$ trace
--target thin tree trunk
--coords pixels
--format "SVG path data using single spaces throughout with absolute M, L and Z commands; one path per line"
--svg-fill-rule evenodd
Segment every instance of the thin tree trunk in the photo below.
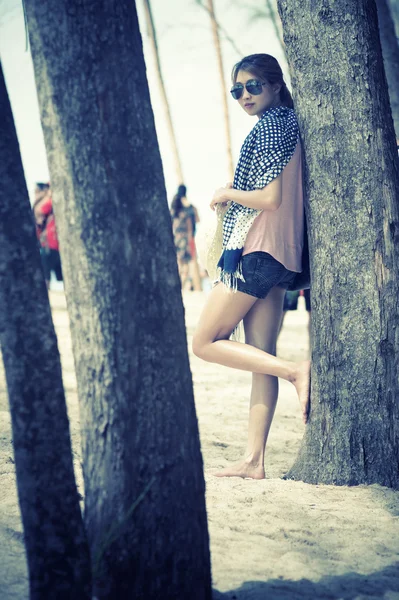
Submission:
M 399 317 L 397 307 L 399 292 L 398 270 L 399 266 L 398 164 L 391 113 L 379 39 L 375 2 L 363 0 L 348 4 L 345 0 L 326 1 L 319 6 L 310 0 L 278 0 L 292 78 L 295 104 L 297 108 L 307 161 L 308 216 L 312 274 L 312 375 L 311 414 L 299 456 L 287 477 L 314 483 L 358 484 L 375 483 L 395 487 L 399 486 L 399 381 Z
M 155 27 L 151 9 L 150 0 L 143 0 L 148 36 L 150 40 L 153 51 L 155 63 L 155 71 L 157 76 L 159 88 L 166 119 L 174 159 L 177 184 L 177 186 L 184 183 L 183 171 L 180 158 L 169 104 L 163 79 L 159 53 Z
M 11 416 L 18 494 L 24 530 L 24 537 L 28 564 L 31 600 L 91 598 L 91 582 L 89 549 L 83 526 L 74 476 L 69 430 L 59 355 L 47 292 L 40 263 L 39 251 L 11 109 L 0 64 L 0 173 L 2 185 L 0 189 L 0 340 L 5 368 Z
M 133 598 L 149 600 L 211 600 L 209 544 L 206 517 L 202 461 L 187 350 L 183 308 L 170 218 L 135 6 L 130 0 L 109 0 L 105 3 L 83 3 L 79 0 L 26 0 L 29 31 L 43 127 L 50 168 L 59 231 L 81 411 L 85 489 L 85 520 L 92 552 L 96 597 L 102 599 Z
M 390 101 L 396 134 L 399 139 L 399 47 L 395 31 L 395 27 L 388 2 L 388 0 L 376 0 L 377 7 L 380 37 L 383 55 L 385 72 L 387 78 Z
M 396 37 L 399 41 L 399 0 L 390 0 L 389 3 L 390 8 L 392 17 L 394 24 L 395 29 Z
M 221 48 L 218 27 L 215 14 L 213 0 L 207 0 L 207 9 L 210 15 L 215 49 L 216 53 L 219 73 L 220 85 L 222 96 L 222 101 L 224 117 L 224 122 L 228 167 L 228 172 L 230 180 L 233 181 L 234 175 L 234 166 L 232 154 L 232 146 L 230 130 L 230 125 L 228 105 L 228 92 L 225 81 L 222 53 Z
M 281 23 L 279 18 L 277 18 L 276 11 L 276 3 L 270 0 L 266 0 L 266 3 L 269 14 L 270 19 L 272 22 L 276 37 L 280 44 L 283 51 L 285 51 L 281 28 Z

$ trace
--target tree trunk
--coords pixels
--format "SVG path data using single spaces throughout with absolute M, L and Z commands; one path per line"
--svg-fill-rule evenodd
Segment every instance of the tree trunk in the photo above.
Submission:
M 399 139 L 399 79 L 398 75 L 399 71 L 399 47 L 395 31 L 395 27 L 388 2 L 388 0 L 377 0 L 377 6 L 379 27 L 380 37 L 383 55 L 385 72 L 387 78 L 390 101 L 396 135 Z
M 294 94 L 307 160 L 308 215 L 312 276 L 312 338 L 313 352 L 311 414 L 299 456 L 287 477 L 314 483 L 358 484 L 375 483 L 395 487 L 399 485 L 399 426 L 398 401 L 399 317 L 397 307 L 399 292 L 398 270 L 399 264 L 398 165 L 393 126 L 379 40 L 376 9 L 373 1 L 362 0 L 349 4 L 344 0 L 326 1 L 319 6 L 310 0 L 278 0 L 287 53 L 291 69 Z
M 173 155 L 174 157 L 177 186 L 184 183 L 183 172 L 173 125 L 170 108 L 167 96 L 162 74 L 155 27 L 151 9 L 150 0 L 143 0 L 144 9 L 147 27 L 147 30 L 153 51 L 155 63 L 155 69 L 158 81 L 159 88 L 166 118 Z
M 207 0 L 207 7 L 211 20 L 214 43 L 217 59 L 222 97 L 222 101 L 224 116 L 224 121 L 226 141 L 227 150 L 228 170 L 229 177 L 232 182 L 234 178 L 234 167 L 232 153 L 232 147 L 230 131 L 230 125 L 228 105 L 228 92 L 225 81 L 222 53 L 221 48 L 218 27 L 215 14 L 213 0 Z
M 51 174 L 62 256 L 81 411 L 85 492 L 85 520 L 92 552 L 95 595 L 99 598 L 126 598 L 203 600 L 211 598 L 209 545 L 204 495 L 202 461 L 187 350 L 183 308 L 170 219 L 135 6 L 130 0 L 109 0 L 103 4 L 67 0 L 27 0 L 26 8 L 42 121 Z
M 89 549 L 83 526 L 74 474 L 68 422 L 62 378 L 60 360 L 47 292 L 41 267 L 39 251 L 11 109 L 0 65 L 0 213 L 0 339 L 5 369 L 11 415 L 18 494 L 22 517 L 28 565 L 31 600 L 91 598 L 91 583 Z

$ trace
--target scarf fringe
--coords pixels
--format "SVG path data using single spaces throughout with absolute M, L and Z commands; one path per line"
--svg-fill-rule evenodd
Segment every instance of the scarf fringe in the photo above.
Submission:
M 245 279 L 242 272 L 242 262 L 240 261 L 237 266 L 237 270 L 233 273 L 227 272 L 220 268 L 218 268 L 219 274 L 219 280 L 230 290 L 237 293 L 238 279 L 245 283 Z

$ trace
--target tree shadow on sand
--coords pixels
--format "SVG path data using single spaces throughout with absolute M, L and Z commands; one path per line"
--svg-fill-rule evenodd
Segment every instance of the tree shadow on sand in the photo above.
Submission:
M 313 582 L 306 579 L 295 581 L 274 579 L 265 582 L 255 581 L 246 582 L 239 588 L 223 593 L 214 590 L 213 600 L 353 600 L 357 598 L 361 600 L 397 600 L 399 596 L 399 562 L 378 572 L 367 575 L 362 575 L 355 573 L 348 573 L 344 575 L 323 577 L 319 582 Z

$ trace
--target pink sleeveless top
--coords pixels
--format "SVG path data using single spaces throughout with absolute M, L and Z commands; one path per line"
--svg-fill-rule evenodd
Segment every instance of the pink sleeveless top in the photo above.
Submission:
M 244 246 L 243 255 L 258 251 L 262 251 L 270 254 L 290 271 L 301 272 L 303 268 L 301 264 L 304 230 L 304 215 L 302 169 L 301 150 L 299 142 L 293 156 L 282 172 L 282 201 L 280 207 L 275 211 L 264 210 L 257 216 L 248 233 Z

